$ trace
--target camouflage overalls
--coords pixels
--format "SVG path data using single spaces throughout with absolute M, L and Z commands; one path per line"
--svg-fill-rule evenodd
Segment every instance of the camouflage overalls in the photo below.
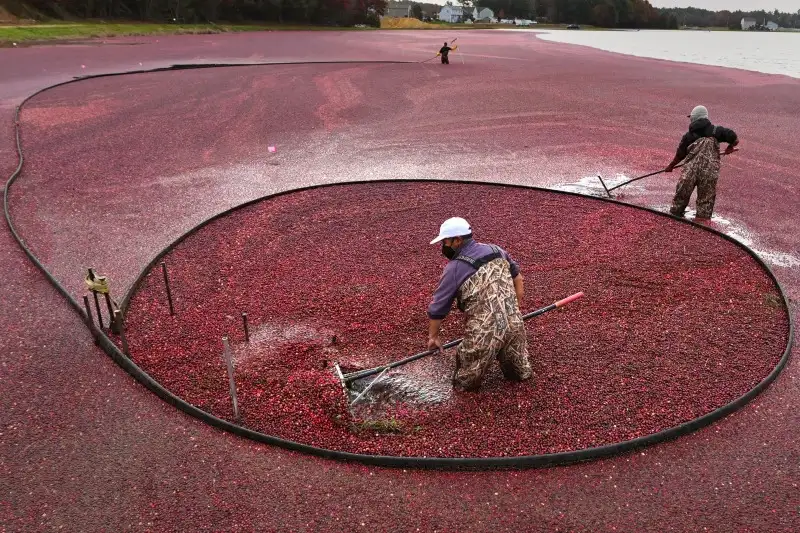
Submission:
M 713 137 L 705 137 L 697 140 L 689 148 L 682 171 L 681 177 L 678 182 L 670 213 L 676 216 L 683 216 L 694 188 L 697 187 L 696 210 L 696 218 L 711 218 L 714 206 L 716 193 L 716 186 L 720 169 L 720 163 L 719 142 Z
M 458 289 L 458 305 L 465 314 L 465 336 L 457 351 L 456 369 L 453 378 L 454 386 L 466 390 L 477 390 L 485 373 L 494 359 L 498 359 L 502 372 L 507 379 L 521 381 L 531 377 L 531 369 L 527 354 L 527 343 L 525 327 L 519 308 L 508 261 L 501 257 L 484 264 Z

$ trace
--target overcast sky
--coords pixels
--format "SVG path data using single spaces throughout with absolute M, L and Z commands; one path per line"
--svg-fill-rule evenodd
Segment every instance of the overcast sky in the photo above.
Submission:
M 800 0 L 649 0 L 654 7 L 694 7 L 718 11 L 726 9 L 732 11 L 738 10 L 747 11 L 762 9 L 771 11 L 775 9 L 786 12 L 797 12 L 800 8 Z
M 800 0 L 649 0 L 654 7 L 694 7 L 718 11 L 726 9 L 732 11 L 738 10 L 747 11 L 762 9 L 772 11 L 775 9 L 785 12 L 790 12 L 794 13 L 800 10 Z M 444 5 L 447 0 L 423 0 L 427 3 L 433 3 Z M 457 5 L 459 4 L 458 0 L 452 2 Z

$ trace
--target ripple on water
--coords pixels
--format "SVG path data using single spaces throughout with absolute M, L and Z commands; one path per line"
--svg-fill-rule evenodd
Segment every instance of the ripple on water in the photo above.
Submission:
M 742 223 L 731 220 L 717 214 L 714 214 L 711 219 L 709 225 L 715 229 L 736 240 L 754 251 L 763 261 L 772 266 L 786 268 L 792 268 L 800 266 L 800 257 L 791 253 L 777 250 L 773 250 L 763 247 L 758 241 L 757 237 Z M 695 221 L 696 216 L 696 211 L 688 208 L 685 215 L 687 219 Z M 668 211 L 670 207 L 662 206 L 658 210 Z
M 584 177 L 575 182 L 563 183 L 553 185 L 546 187 L 553 190 L 576 193 L 590 196 L 605 197 L 609 197 L 602 184 L 598 175 Z M 618 174 L 612 177 L 602 177 L 603 182 L 607 188 L 611 188 L 625 182 L 631 178 L 622 174 Z M 638 185 L 630 185 L 632 189 L 638 188 Z

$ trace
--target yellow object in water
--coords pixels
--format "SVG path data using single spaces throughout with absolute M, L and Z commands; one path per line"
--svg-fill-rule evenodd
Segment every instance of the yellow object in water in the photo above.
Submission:
M 107 278 L 104 276 L 97 276 L 93 279 L 91 279 L 90 275 L 86 276 L 85 281 L 90 291 L 98 293 L 105 294 L 109 293 L 109 287 Z

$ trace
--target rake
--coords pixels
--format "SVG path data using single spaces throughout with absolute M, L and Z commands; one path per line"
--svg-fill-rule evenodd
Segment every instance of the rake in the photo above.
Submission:
M 613 197 L 611 191 L 639 180 L 659 174 L 660 174 L 666 171 L 664 169 L 653 172 L 637 177 L 614 186 L 609 189 L 604 182 L 604 181 L 600 175 L 597 176 L 601 183 L 605 191 L 609 198 Z M 728 155 L 731 153 L 738 151 L 738 149 L 734 149 L 733 151 L 729 152 L 720 152 L 720 155 Z M 685 165 L 687 163 L 681 163 L 672 168 L 679 168 Z
M 356 399 L 353 403 L 359 400 L 375 383 L 386 371 L 412 362 L 437 353 L 439 349 L 428 350 L 382 366 L 353 372 L 345 374 L 341 371 L 341 367 L 338 363 L 334 363 L 334 371 L 341 383 L 346 396 L 348 396 L 348 388 L 354 381 L 378 374 L 379 376 L 368 385 Z M 540 309 L 533 311 L 522 316 L 522 320 L 527 320 L 564 306 L 582 297 L 585 293 L 579 292 Z M 448 342 L 442 345 L 442 350 L 451 348 L 460 344 L 464 338 L 460 338 Z

